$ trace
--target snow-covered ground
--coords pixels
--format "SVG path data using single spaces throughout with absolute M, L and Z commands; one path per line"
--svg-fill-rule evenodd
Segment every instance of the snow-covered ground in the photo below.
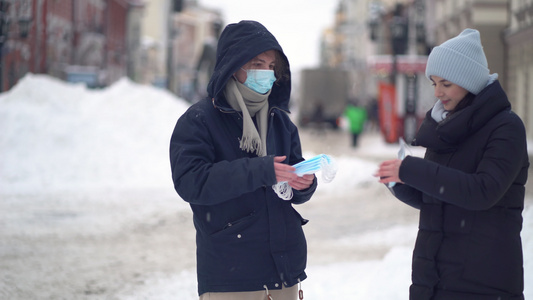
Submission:
M 125 79 L 104 90 L 87 90 L 83 85 L 70 85 L 46 76 L 28 74 L 12 89 L 0 95 L 0 262 L 0 299 L 197 299 L 196 288 L 194 230 L 188 205 L 173 191 L 168 160 L 168 142 L 176 120 L 189 105 L 165 91 L 135 84 Z M 335 180 L 330 183 L 319 182 L 319 188 L 311 201 L 296 208 L 311 222 L 304 227 L 309 245 L 308 278 L 303 284 L 305 299 L 408 299 L 411 254 L 417 227 L 417 211 L 398 202 L 372 175 L 379 161 L 396 155 L 397 145 L 386 145 L 376 132 L 363 134 L 358 149 L 349 148 L 349 135 L 343 132 L 301 130 L 301 136 L 306 158 L 321 153 L 333 155 L 339 167 Z M 528 186 L 523 234 L 526 299 L 533 297 L 533 198 Z M 413 155 L 422 155 L 421 149 L 411 149 Z

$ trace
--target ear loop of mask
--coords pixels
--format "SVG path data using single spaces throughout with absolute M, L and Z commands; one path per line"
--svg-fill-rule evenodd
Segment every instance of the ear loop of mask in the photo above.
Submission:
M 324 182 L 327 183 L 331 182 L 335 177 L 337 170 L 337 165 L 335 161 L 329 156 L 324 154 L 320 154 L 312 158 L 293 165 L 297 169 L 293 172 L 300 176 L 300 177 L 307 174 L 314 174 L 317 172 L 321 171 Z M 291 200 L 293 196 L 292 188 L 287 181 L 279 182 L 272 186 L 273 189 L 280 198 L 284 200 Z

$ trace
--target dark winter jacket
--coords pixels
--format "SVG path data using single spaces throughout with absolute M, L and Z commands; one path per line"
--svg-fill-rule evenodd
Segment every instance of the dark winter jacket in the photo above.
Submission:
M 209 98 L 192 105 L 179 119 L 171 139 L 170 154 L 173 181 L 177 192 L 191 206 L 196 230 L 198 289 L 200 295 L 206 292 L 262 291 L 266 285 L 269 289 L 280 289 L 282 285 L 291 286 L 306 278 L 305 272 L 307 251 L 302 225 L 306 222 L 292 206 L 308 201 L 316 189 L 316 178 L 310 188 L 302 191 L 295 190 L 291 202 L 279 198 L 272 188 L 276 181 L 273 163 L 273 156 L 287 156 L 285 163 L 292 165 L 303 160 L 298 131 L 287 115 L 291 85 L 289 72 L 286 81 L 276 82 L 269 97 L 269 113 L 267 143 L 267 156 L 259 157 L 238 148 L 243 129 L 242 115 L 229 106 L 224 96 L 225 85 L 229 78 L 247 62 L 267 50 L 278 50 L 288 69 L 288 62 L 278 42 L 261 24 L 250 21 L 242 21 L 237 24 L 230 24 L 221 35 L 217 50 L 217 63 L 208 87 Z
M 435 300 L 446 299 L 523 299 L 523 260 L 520 234 L 522 226 L 522 211 L 524 206 L 525 186 L 529 166 L 524 125 L 518 116 L 511 111 L 509 102 L 498 81 L 487 87 L 476 96 L 471 105 L 452 115 L 440 123 L 436 123 L 428 113 L 413 143 L 427 148 L 424 159 L 407 156 L 400 166 L 400 178 L 405 184 L 396 185 L 393 190 L 396 196 L 405 203 L 420 209 L 419 230 L 413 255 L 410 300 L 429 299 Z

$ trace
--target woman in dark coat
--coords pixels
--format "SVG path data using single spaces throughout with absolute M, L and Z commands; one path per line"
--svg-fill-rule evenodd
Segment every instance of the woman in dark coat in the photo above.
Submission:
M 173 182 L 179 195 L 191 205 L 196 230 L 198 291 L 202 299 L 264 299 L 268 291 L 277 299 L 296 299 L 298 283 L 306 278 L 305 272 L 307 252 L 306 241 L 302 227 L 306 222 L 292 206 L 310 200 L 317 186 L 315 175 L 296 176 L 293 165 L 304 160 L 297 128 L 288 117 L 291 81 L 288 61 L 274 36 L 262 25 L 253 21 L 242 21 L 227 26 L 221 34 L 217 49 L 217 62 L 208 86 L 208 97 L 191 106 L 179 119 L 171 138 L 170 155 Z M 276 182 L 288 182 L 294 191 L 291 201 L 281 200 L 272 187 Z
M 524 125 L 518 116 L 512 112 L 510 104 L 505 93 L 497 80 L 497 74 L 490 75 L 478 30 L 466 29 L 459 35 L 434 48 L 428 58 L 426 74 L 435 87 L 435 95 L 439 100 L 427 114 L 412 144 L 427 148 L 424 159 L 408 156 L 401 160 L 397 159 L 383 162 L 376 174 L 382 183 L 397 182 L 392 189 L 393 194 L 402 201 L 420 210 L 419 230 L 413 254 L 410 300 L 470 299 L 474 300 L 505 299 L 523 299 L 524 277 L 521 239 L 522 213 L 524 207 L 525 185 L 529 166 Z

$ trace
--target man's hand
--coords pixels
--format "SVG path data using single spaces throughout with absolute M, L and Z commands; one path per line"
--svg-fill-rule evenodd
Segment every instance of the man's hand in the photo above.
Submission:
M 274 159 L 274 166 L 276 177 L 277 182 L 281 182 L 285 181 L 289 182 L 296 179 L 298 176 L 294 173 L 295 169 L 295 168 L 287 164 L 282 163 L 286 158 L 286 156 L 275 156 Z
M 297 190 L 302 190 L 310 187 L 315 177 L 314 174 L 303 175 L 302 177 L 297 176 L 294 172 L 295 168 L 287 164 L 282 163 L 286 158 L 286 156 L 275 156 L 274 159 L 274 166 L 277 182 L 287 181 L 289 185 L 293 188 Z
M 301 177 L 297 177 L 295 180 L 291 181 L 288 182 L 291 187 L 297 190 L 303 190 L 309 188 L 313 182 L 315 175 L 313 174 L 306 174 Z

